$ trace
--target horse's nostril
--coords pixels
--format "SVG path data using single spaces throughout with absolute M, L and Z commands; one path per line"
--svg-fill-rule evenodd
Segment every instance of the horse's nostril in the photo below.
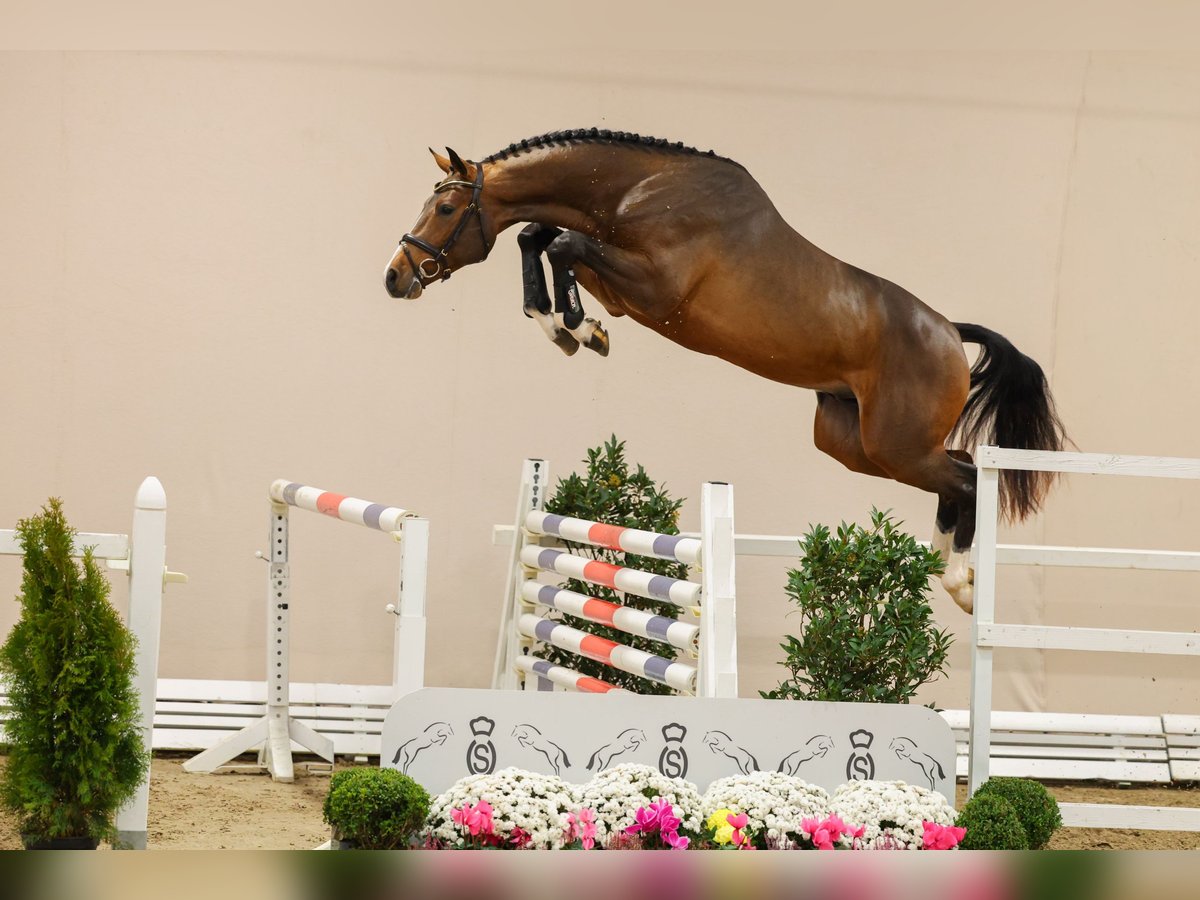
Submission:
M 397 271 L 393 268 L 389 267 L 385 275 L 385 285 L 390 289 L 394 287 L 397 277 Z

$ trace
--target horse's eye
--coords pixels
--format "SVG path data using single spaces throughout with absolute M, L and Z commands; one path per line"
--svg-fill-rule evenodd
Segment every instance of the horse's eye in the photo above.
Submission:
M 441 215 L 449 215 L 453 213 L 455 209 L 453 205 L 447 204 L 440 205 L 438 210 Z

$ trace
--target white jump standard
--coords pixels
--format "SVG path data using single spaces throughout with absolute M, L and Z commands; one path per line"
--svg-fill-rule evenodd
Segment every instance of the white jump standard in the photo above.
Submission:
M 212 772 L 261 744 L 257 765 L 268 770 L 276 781 L 294 781 L 292 742 L 333 763 L 334 742 L 291 716 L 289 692 L 290 576 L 288 548 L 289 507 L 307 510 L 390 534 L 403 547 L 398 602 L 387 605 L 387 612 L 396 614 L 393 671 L 393 699 L 423 687 L 425 639 L 425 596 L 427 572 L 428 521 L 403 508 L 375 503 L 280 479 L 270 485 L 270 542 L 267 593 L 267 715 L 186 762 L 183 767 L 190 772 Z

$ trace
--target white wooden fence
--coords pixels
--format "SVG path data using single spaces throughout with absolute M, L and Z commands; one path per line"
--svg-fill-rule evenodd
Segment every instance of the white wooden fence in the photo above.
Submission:
M 996 648 L 1050 649 L 1113 653 L 1200 655 L 1200 634 L 1000 623 L 996 621 L 996 567 L 1003 562 L 1060 567 L 1123 568 L 1200 572 L 1200 552 L 1024 546 L 1014 555 L 997 546 L 998 492 L 1000 471 L 1011 470 L 1184 479 L 1200 479 L 1200 460 L 1018 450 L 982 446 L 978 449 L 977 546 L 970 696 L 968 786 L 971 794 L 988 779 L 995 761 L 992 745 L 997 726 L 1005 723 L 992 714 L 993 653 Z M 1131 773 L 1142 764 L 1164 767 L 1171 778 L 1171 749 L 1179 755 L 1180 774 L 1195 775 L 1194 763 L 1198 717 L 1173 715 L 1142 721 L 1145 717 L 1098 717 L 1088 725 L 1120 738 L 1092 751 L 1111 755 L 1093 762 L 1111 762 L 1114 745 Z M 1200 809 L 1086 804 L 1062 804 L 1064 824 L 1089 827 L 1136 828 L 1200 831 Z M 1076 778 L 1104 777 L 1094 765 L 1090 774 L 1082 762 L 1072 766 Z

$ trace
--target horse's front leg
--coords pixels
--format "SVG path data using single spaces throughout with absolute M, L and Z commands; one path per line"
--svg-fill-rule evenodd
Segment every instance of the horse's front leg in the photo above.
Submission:
M 563 326 L 582 344 L 602 356 L 608 356 L 610 339 L 598 320 L 585 316 L 573 267 L 575 261 L 585 261 L 576 248 L 577 243 L 589 241 L 581 233 L 565 231 L 555 236 L 547 246 L 546 254 L 550 262 L 553 275 L 555 312 L 562 317 Z
M 579 349 L 579 342 L 569 331 L 559 325 L 554 316 L 540 257 L 552 241 L 563 233 L 562 229 L 532 223 L 521 231 L 517 240 L 522 254 L 523 310 L 525 315 L 536 320 L 553 343 L 570 357 Z

